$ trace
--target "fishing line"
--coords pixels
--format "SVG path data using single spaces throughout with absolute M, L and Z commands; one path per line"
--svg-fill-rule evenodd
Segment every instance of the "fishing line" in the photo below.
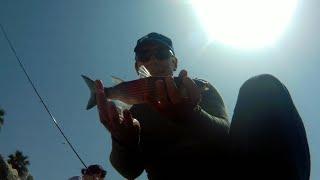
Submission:
M 17 60 L 19 64 L 27 78 L 29 82 L 33 88 L 33 89 L 37 95 L 44 107 L 46 111 L 47 111 L 55 125 L 59 130 L 62 135 L 69 145 L 78 158 L 84 166 L 86 168 L 87 168 L 86 164 L 84 162 L 80 157 L 78 153 L 77 153 L 75 149 L 72 145 L 71 143 L 65 135 L 55 119 L 38 92 L 36 88 L 28 74 L 23 65 L 14 48 L 5 31 L 2 25 L 3 24 L 0 24 L 1 28 L 6 39 L 9 45 Z

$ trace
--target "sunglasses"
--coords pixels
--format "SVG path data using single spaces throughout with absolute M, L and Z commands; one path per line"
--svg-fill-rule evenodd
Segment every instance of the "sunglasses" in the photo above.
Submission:
M 154 51 L 147 50 L 136 52 L 136 58 L 135 56 L 136 61 L 144 62 L 148 62 L 151 58 L 151 56 L 153 56 L 158 60 L 166 60 L 175 55 L 173 53 L 171 50 L 167 49 L 158 49 Z

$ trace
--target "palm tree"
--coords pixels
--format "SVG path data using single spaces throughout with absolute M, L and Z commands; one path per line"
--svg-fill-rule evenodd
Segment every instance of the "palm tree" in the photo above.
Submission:
M 4 122 L 4 118 L 5 112 L 4 110 L 0 108 L 0 130 Z
M 22 152 L 20 151 L 16 151 L 15 154 L 12 154 L 8 156 L 9 158 L 7 162 L 10 164 L 11 164 L 12 168 L 16 169 L 18 172 L 19 176 L 23 176 L 24 174 L 28 172 L 28 171 L 27 167 L 30 163 L 28 159 L 28 156 L 24 156 Z

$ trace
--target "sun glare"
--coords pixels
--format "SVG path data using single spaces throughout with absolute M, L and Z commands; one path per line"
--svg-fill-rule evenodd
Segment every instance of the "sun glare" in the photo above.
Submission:
M 298 0 L 192 0 L 191 3 L 196 13 L 211 41 L 217 41 L 234 47 L 247 49 L 267 47 L 272 45 L 279 37 L 283 32 L 289 23 L 297 6 Z

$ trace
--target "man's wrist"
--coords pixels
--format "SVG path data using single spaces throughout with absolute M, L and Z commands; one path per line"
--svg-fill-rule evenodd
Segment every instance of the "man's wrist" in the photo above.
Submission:
M 201 111 L 201 107 L 199 105 L 195 105 L 190 103 L 182 103 L 177 105 L 170 111 L 172 111 L 172 115 L 173 114 L 177 117 L 175 118 L 182 119 L 190 119 L 193 115 L 194 117 L 195 112 L 200 111 Z
M 113 146 L 116 146 L 116 148 L 122 150 L 120 149 L 126 150 L 130 149 L 134 149 L 138 148 L 139 144 L 139 139 L 137 142 L 129 143 L 125 143 L 119 140 L 115 137 L 112 134 L 111 137 Z

